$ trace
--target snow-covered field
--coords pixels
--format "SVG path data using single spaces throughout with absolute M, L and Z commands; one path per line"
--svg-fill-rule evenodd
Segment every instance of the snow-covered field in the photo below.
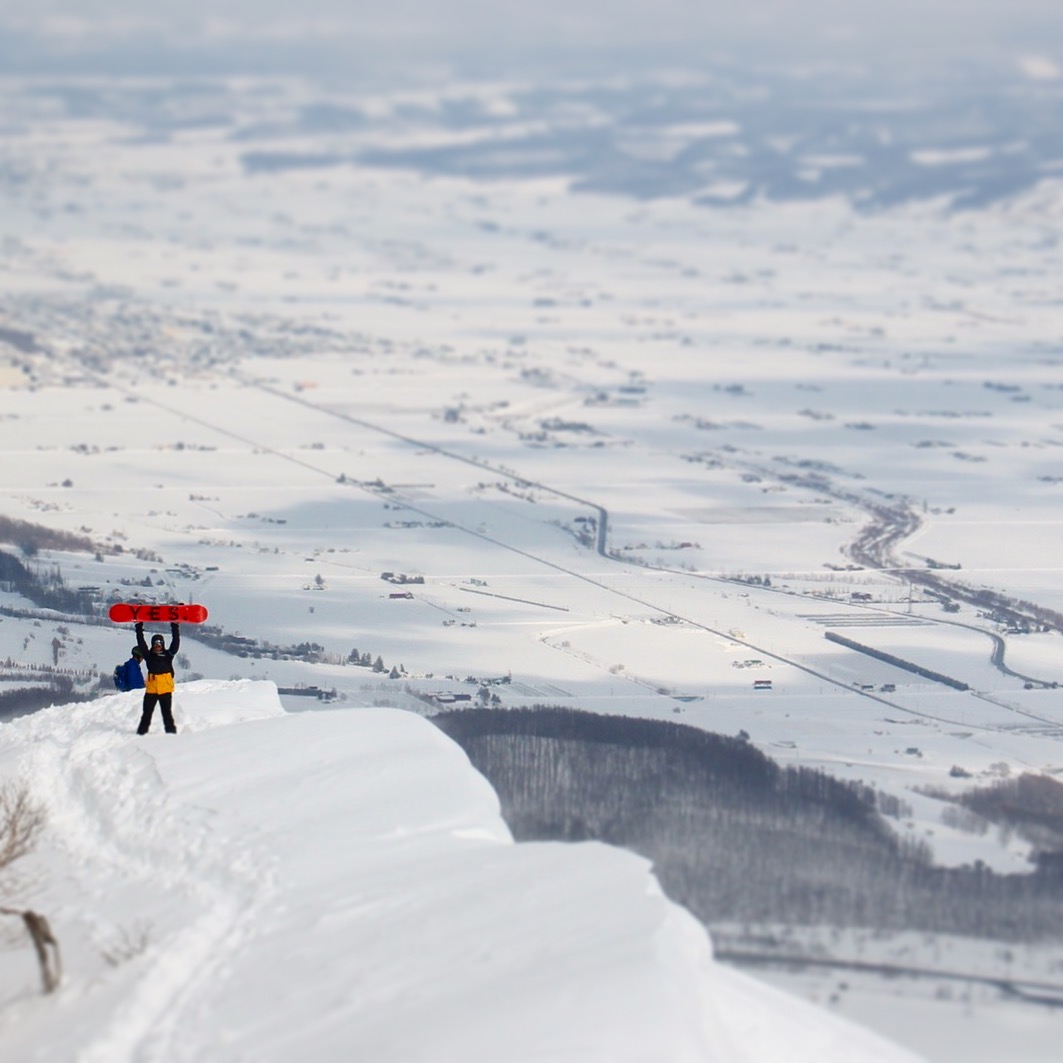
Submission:
M 362 711 L 379 705 L 430 711 L 425 694 L 488 691 L 508 706 L 545 703 L 680 721 L 750 739 L 782 762 L 821 767 L 903 798 L 913 811 L 896 827 L 930 843 L 941 862 L 1028 870 L 1028 847 L 1017 838 L 965 833 L 940 821 L 943 805 L 915 789 L 969 786 L 1024 772 L 1063 772 L 1062 636 L 1055 630 L 1021 634 L 956 594 L 952 612 L 916 578 L 922 574 L 1063 612 L 1058 544 L 1063 512 L 1063 369 L 1058 346 L 1061 186 L 1046 175 L 977 210 L 949 212 L 945 192 L 864 213 L 841 194 L 705 209 L 694 190 L 642 199 L 573 191 L 567 174 L 506 172 L 499 156 L 529 131 L 491 125 L 529 105 L 518 86 L 454 87 L 443 96 L 328 94 L 303 82 L 201 84 L 8 81 L 3 99 L 0 291 L 1 515 L 87 536 L 100 552 L 39 552 L 34 561 L 108 600 L 135 595 L 205 602 L 222 631 L 282 647 L 317 644 L 311 660 L 232 656 L 185 632 L 183 675 L 335 690 L 328 727 L 354 729 L 401 717 Z M 0 617 L 0 654 L 14 674 L 48 664 L 74 670 L 86 689 L 127 655 L 131 633 L 64 619 Z M 854 543 L 889 510 L 911 521 L 881 570 L 855 562 Z M 1055 1015 L 993 1000 L 978 1005 L 985 1022 L 1033 1026 L 1023 1060 L 1052 1040 Z M 149 800 L 202 802 L 190 754 L 159 750 L 165 787 Z M 166 913 L 151 990 L 158 1010 L 183 963 L 161 947 L 196 905 L 191 894 Z M 958 690 L 825 639 L 830 631 L 968 685 Z M 76 711 L 99 713 L 132 788 L 141 762 L 117 737 L 114 700 Z M 144 1032 L 117 1013 L 97 1051 L 131 1052 Z M 932 1021 L 991 1045 L 986 1029 L 944 1002 Z M 898 1022 L 898 1009 L 868 1006 L 859 1017 L 899 1036 L 929 1024 Z M 100 993 L 132 992 L 135 964 L 122 965 Z M 493 147 L 483 173 L 457 149 L 475 141 Z M 193 740 L 240 747 L 243 723 Z M 190 1015 L 208 1002 L 189 986 L 172 990 Z M 984 159 L 964 155 L 958 182 L 977 181 Z M 348 662 L 353 648 L 385 663 L 383 673 Z M 209 862 L 209 830 L 182 826 Z M 182 682 L 178 701 L 194 721 L 194 687 Z M 686 126 L 682 136 L 718 141 L 721 130 Z M 0 589 L 0 605 L 24 610 L 26 601 Z M 326 727 L 301 715 L 282 727 Z M 319 703 L 288 694 L 292 711 Z M 361 1004 L 332 1003 L 349 1018 Z

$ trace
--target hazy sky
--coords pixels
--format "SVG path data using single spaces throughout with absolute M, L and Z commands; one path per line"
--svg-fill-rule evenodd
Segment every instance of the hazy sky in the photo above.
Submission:
M 214 66 L 305 67 L 339 64 L 342 56 L 383 69 L 410 61 L 504 69 L 509 65 L 554 61 L 577 72 L 582 61 L 688 65 L 723 50 L 735 56 L 815 60 L 875 57 L 895 62 L 909 56 L 925 61 L 1033 51 L 1063 62 L 1063 0 L 387 0 L 151 0 L 0 0 L 0 70 L 24 68 L 47 55 L 74 68 L 92 55 L 94 63 L 150 67 L 168 61 Z

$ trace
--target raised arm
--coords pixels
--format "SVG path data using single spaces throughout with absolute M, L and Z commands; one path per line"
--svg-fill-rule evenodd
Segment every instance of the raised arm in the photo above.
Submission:
M 145 640 L 143 630 L 143 622 L 137 622 L 134 626 L 137 646 L 146 657 L 148 651 L 148 647 Z
M 172 637 L 168 652 L 172 657 L 178 653 L 180 645 L 180 628 L 178 623 L 171 623 L 171 633 Z

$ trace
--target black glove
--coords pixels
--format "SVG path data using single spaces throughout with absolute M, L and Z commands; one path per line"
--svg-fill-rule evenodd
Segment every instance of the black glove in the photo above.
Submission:
M 175 622 L 170 624 L 172 634 L 176 635 L 179 631 L 179 624 Z

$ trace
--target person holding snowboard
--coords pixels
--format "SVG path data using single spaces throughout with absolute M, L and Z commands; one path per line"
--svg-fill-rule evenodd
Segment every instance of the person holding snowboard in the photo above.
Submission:
M 167 649 L 162 634 L 153 634 L 150 649 L 144 640 L 143 623 L 137 622 L 135 628 L 137 645 L 143 655 L 148 671 L 141 719 L 137 731 L 138 736 L 146 734 L 150 727 L 156 703 L 160 708 L 166 733 L 177 733 L 172 713 L 172 700 L 175 683 L 173 661 L 180 647 L 180 632 L 178 623 L 171 623 L 171 642 Z
M 131 651 L 130 659 L 116 668 L 115 683 L 119 690 L 126 691 L 145 688 L 145 684 L 141 669 L 141 664 L 143 657 L 143 653 L 139 646 L 134 646 Z

